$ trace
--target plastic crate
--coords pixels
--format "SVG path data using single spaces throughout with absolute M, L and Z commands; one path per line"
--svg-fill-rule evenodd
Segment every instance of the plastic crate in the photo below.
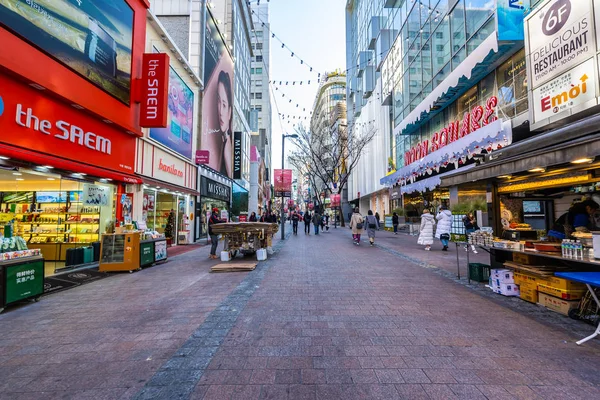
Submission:
M 490 266 L 485 264 L 477 263 L 469 263 L 468 267 L 469 271 L 469 279 L 474 281 L 481 282 L 488 282 L 490 275 Z

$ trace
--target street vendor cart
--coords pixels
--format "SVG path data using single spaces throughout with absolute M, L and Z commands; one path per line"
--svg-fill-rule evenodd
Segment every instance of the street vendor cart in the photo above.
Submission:
M 240 222 L 238 223 L 221 223 L 212 225 L 212 229 L 214 234 L 222 235 L 224 242 L 224 251 L 229 252 L 232 259 L 236 256 L 238 252 L 242 254 L 253 254 L 260 250 L 271 246 L 273 236 L 278 230 L 278 224 L 271 223 L 249 222 Z

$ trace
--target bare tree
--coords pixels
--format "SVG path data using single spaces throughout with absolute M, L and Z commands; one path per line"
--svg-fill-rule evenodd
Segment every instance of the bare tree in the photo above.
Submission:
M 349 136 L 347 127 L 344 121 L 336 129 L 332 129 L 333 133 L 328 134 L 312 134 L 301 124 L 295 127 L 298 137 L 295 141 L 297 148 L 289 157 L 289 162 L 299 170 L 306 171 L 311 185 L 315 193 L 317 205 L 323 206 L 319 193 L 324 192 L 326 196 L 331 191 L 334 183 L 340 195 L 346 186 L 350 175 L 358 163 L 365 147 L 375 136 L 376 132 L 374 128 L 353 131 Z M 344 227 L 344 218 L 340 218 L 341 223 Z

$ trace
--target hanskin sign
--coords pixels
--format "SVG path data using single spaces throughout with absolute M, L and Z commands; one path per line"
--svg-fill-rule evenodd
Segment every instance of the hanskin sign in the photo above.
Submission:
M 582 61 L 593 56 L 596 52 L 594 28 L 591 0 L 548 0 L 531 14 L 526 19 L 528 63 L 529 71 L 529 81 L 533 89 L 574 67 Z
M 535 124 L 545 119 L 560 115 L 569 111 L 573 111 L 578 112 L 577 107 L 591 101 L 594 103 L 589 106 L 596 105 L 596 84 L 594 59 L 592 58 L 551 81 L 539 87 L 533 91 L 533 104 L 534 112 L 533 123 Z

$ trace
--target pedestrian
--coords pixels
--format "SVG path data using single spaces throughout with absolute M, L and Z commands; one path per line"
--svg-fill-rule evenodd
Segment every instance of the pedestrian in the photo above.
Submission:
M 208 231 L 211 241 L 211 248 L 209 258 L 212 259 L 217 259 L 216 252 L 218 244 L 218 235 L 214 233 L 212 228 L 214 224 L 222 223 L 223 222 L 219 217 L 219 209 L 215 207 L 212 210 L 212 212 L 208 222 Z
M 474 232 L 480 228 L 477 226 L 477 222 L 472 212 L 469 212 L 468 214 L 463 217 L 463 223 L 465 227 L 465 231 L 468 241 L 468 235 Z M 471 248 L 473 253 L 477 254 L 478 253 L 474 245 L 472 244 L 471 243 Z M 468 245 L 465 245 L 465 251 L 469 252 L 468 251 Z
M 394 212 L 392 217 L 393 231 L 396 236 L 398 233 L 399 217 L 396 212 Z
M 293 234 L 297 235 L 299 219 L 300 218 L 297 212 L 293 212 L 291 216 L 291 218 L 293 226 Z
M 305 226 L 304 228 L 305 234 L 306 234 L 310 235 L 310 231 L 311 215 L 309 211 L 307 211 L 304 216 L 303 218 Z
M 418 239 L 417 243 L 420 245 L 425 245 L 425 250 L 427 251 L 431 250 L 431 245 L 433 244 L 434 232 L 435 220 L 434 215 L 430 214 L 429 209 L 425 208 L 423 212 L 421 219 L 420 233 Z
M 260 218 L 260 222 L 262 222 L 263 223 L 268 222 L 267 219 L 267 212 L 263 212 Z
M 374 245 L 375 235 L 375 231 L 379 229 L 379 221 L 375 215 L 374 217 L 372 210 L 369 210 L 368 213 L 367 217 L 365 218 L 365 222 L 369 239 L 370 245 L 372 246 Z
M 375 212 L 375 217 L 377 221 L 378 227 L 377 229 L 379 229 L 380 217 L 379 213 L 377 212 Z
M 362 216 L 359 212 L 359 208 L 356 207 L 352 216 L 350 220 L 350 228 L 352 229 L 353 239 L 355 245 L 359 245 L 360 243 L 361 234 L 363 233 L 364 220 Z
M 252 212 L 249 218 L 249 222 L 257 222 L 257 217 L 255 212 Z
M 436 232 L 435 236 L 440 240 L 443 246 L 442 251 L 448 251 L 448 247 L 452 225 L 452 212 L 442 205 L 439 212 L 436 217 L 437 223 Z
M 319 233 L 319 228 L 322 222 L 321 220 L 322 218 L 318 211 L 316 211 L 313 213 L 312 220 L 314 227 L 315 235 L 318 235 Z

